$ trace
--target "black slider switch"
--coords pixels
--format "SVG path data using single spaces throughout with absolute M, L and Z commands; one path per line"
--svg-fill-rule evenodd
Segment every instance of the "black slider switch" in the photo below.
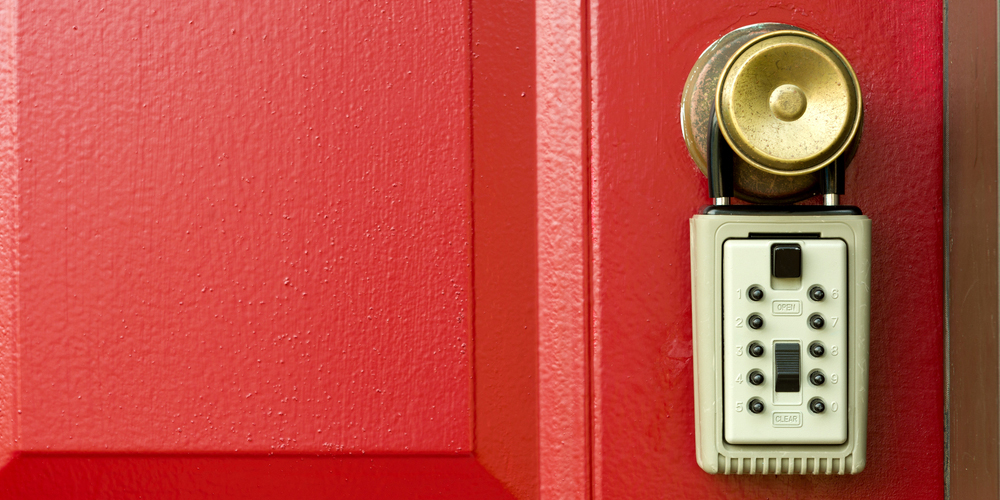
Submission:
M 776 370 L 775 383 L 775 392 L 800 392 L 800 345 L 797 343 L 779 343 L 774 344 L 775 366 Z
M 771 249 L 772 256 L 771 263 L 771 269 L 772 275 L 776 278 L 801 278 L 801 248 L 799 244 L 791 243 L 782 243 L 780 244 L 772 244 Z

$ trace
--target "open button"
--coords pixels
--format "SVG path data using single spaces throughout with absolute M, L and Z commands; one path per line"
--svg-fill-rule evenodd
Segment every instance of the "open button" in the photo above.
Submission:
M 771 271 L 774 278 L 801 278 L 801 269 L 802 253 L 800 245 L 796 243 L 780 243 L 771 245 Z

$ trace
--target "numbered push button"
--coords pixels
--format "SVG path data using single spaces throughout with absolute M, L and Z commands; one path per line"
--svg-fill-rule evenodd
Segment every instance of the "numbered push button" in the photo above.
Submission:
M 816 357 L 821 357 L 825 354 L 825 349 L 822 343 L 818 342 L 814 342 L 809 345 L 808 349 L 811 356 Z
M 824 384 L 826 379 L 822 371 L 818 370 L 814 370 L 810 372 L 808 377 L 811 384 L 815 386 L 820 386 Z
M 746 321 L 748 326 L 752 329 L 759 329 L 763 327 L 764 322 L 762 317 L 758 314 L 754 313 L 749 316 Z
M 823 288 L 818 285 L 814 285 L 809 289 L 808 294 L 809 298 L 814 301 L 822 301 L 825 297 L 825 292 Z
M 751 357 L 761 357 L 764 353 L 764 347 L 758 342 L 751 342 L 747 347 L 747 351 Z
M 752 385 L 756 386 L 761 385 L 764 381 L 764 374 L 759 370 L 753 370 L 748 373 L 747 377 L 747 381 Z
M 816 397 L 818 398 L 813 398 L 809 401 L 808 406 L 811 412 L 818 414 L 820 414 L 824 412 L 826 408 L 824 401 L 820 398 Z
M 751 398 L 747 404 L 747 408 L 750 412 L 755 414 L 759 414 L 763 412 L 765 407 L 763 401 L 759 398 Z
M 747 295 L 750 300 L 755 301 L 760 301 L 764 296 L 764 292 L 760 287 L 756 286 L 751 286 L 747 291 Z
M 825 320 L 821 314 L 816 313 L 809 316 L 808 320 L 809 326 L 813 329 L 822 329 L 825 325 Z

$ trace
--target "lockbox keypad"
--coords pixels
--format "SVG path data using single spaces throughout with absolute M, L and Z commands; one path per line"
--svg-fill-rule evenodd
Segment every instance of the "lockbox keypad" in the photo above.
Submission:
M 733 444 L 841 444 L 848 439 L 848 330 L 847 247 L 844 241 L 836 238 L 809 238 L 795 239 L 748 238 L 727 240 L 723 245 L 722 313 L 724 440 Z

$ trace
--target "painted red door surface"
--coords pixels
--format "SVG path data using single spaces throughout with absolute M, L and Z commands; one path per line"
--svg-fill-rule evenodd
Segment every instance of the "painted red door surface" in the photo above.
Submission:
M 598 1 L 590 5 L 591 93 L 591 174 L 593 250 L 594 496 L 613 498 L 664 498 L 677 491 L 686 498 L 943 498 L 942 263 L 942 6 L 940 2 L 711 2 L 715 9 L 696 2 L 649 3 Z M 853 65 L 861 85 L 865 106 L 864 134 L 856 157 L 847 172 L 846 203 L 859 206 L 872 220 L 871 338 L 867 462 L 866 470 L 856 477 L 714 477 L 702 473 L 694 463 L 692 394 L 688 241 L 688 219 L 697 206 L 707 203 L 706 182 L 687 157 L 677 118 L 684 76 L 704 48 L 718 36 L 743 25 L 767 21 L 787 22 L 814 32 L 834 44 Z
M 942 3 L 933 1 L 829 2 L 458 1 L 18 1 L 0 7 L 0 471 L 3 498 L 941 498 L 943 494 L 942 267 Z M 864 138 L 849 174 L 846 200 L 873 218 L 872 361 L 867 470 L 854 477 L 730 477 L 707 475 L 695 465 L 687 220 L 708 200 L 704 179 L 687 155 L 679 124 L 681 90 L 692 63 L 711 42 L 735 27 L 769 21 L 796 24 L 831 41 L 853 62 L 867 105 Z

